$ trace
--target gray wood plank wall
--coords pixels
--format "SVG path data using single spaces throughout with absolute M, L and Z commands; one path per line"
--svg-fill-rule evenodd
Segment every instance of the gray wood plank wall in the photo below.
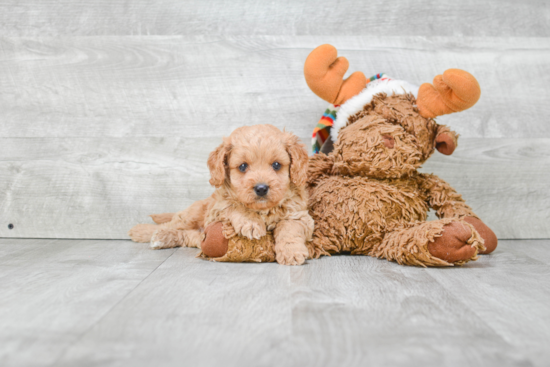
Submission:
M 180 210 L 211 192 L 205 158 L 224 136 L 240 125 L 269 123 L 292 130 L 306 141 L 326 104 L 310 92 L 302 77 L 303 60 L 311 50 L 322 43 L 333 43 L 350 61 L 350 71 L 360 70 L 369 75 L 381 72 L 419 84 L 454 66 L 474 73 L 483 88 L 480 102 L 468 112 L 438 118 L 461 134 L 458 151 L 450 158 L 437 154 L 423 167 L 452 183 L 500 238 L 550 238 L 550 205 L 550 7 L 548 2 L 457 1 L 278 1 L 92 1 L 0 1 L 0 237 L 91 238 L 123 238 L 134 223 L 146 221 L 149 213 Z

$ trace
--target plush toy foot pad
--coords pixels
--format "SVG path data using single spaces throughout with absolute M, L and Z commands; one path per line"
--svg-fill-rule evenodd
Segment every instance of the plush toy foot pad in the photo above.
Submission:
M 211 224 L 205 228 L 205 237 L 201 245 L 201 250 L 203 254 L 210 258 L 216 258 L 224 256 L 227 253 L 229 240 L 224 237 L 223 232 L 223 222 L 216 222 Z
M 476 256 L 477 249 L 467 242 L 472 236 L 472 231 L 471 227 L 463 223 L 456 221 L 448 224 L 443 227 L 443 232 L 441 236 L 434 239 L 435 240 L 428 245 L 428 249 L 431 255 L 438 258 L 446 261 L 452 263 L 469 260 Z
M 480 220 L 474 217 L 466 217 L 462 219 L 473 226 L 484 240 L 484 245 L 486 249 L 479 252 L 481 254 L 489 254 L 495 250 L 498 244 L 498 240 L 494 232 L 484 223 Z

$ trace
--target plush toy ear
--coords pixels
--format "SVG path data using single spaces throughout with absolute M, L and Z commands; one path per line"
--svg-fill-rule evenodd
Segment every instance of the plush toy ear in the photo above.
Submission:
M 210 153 L 207 163 L 211 176 L 209 183 L 217 188 L 221 186 L 224 183 L 226 175 L 227 156 L 231 148 L 231 146 L 228 141 L 224 137 L 224 142 L 219 146 L 214 151 Z
M 465 110 L 473 106 L 479 100 L 481 91 L 479 84 L 475 78 L 467 72 L 459 69 L 448 69 L 441 75 L 436 76 L 433 81 L 433 84 L 425 83 L 420 86 L 418 94 L 417 103 L 420 115 L 426 118 L 432 118 L 451 113 Z
M 349 99 L 358 94 L 366 87 L 367 80 L 363 73 L 359 72 L 355 72 L 345 80 L 343 78 L 349 66 L 349 62 L 346 58 L 337 56 L 337 51 L 335 47 L 329 44 L 325 44 L 318 47 L 309 54 L 304 65 L 304 75 L 307 83 L 311 90 L 321 98 L 330 103 L 338 105 L 342 104 Z
M 293 183 L 298 186 L 305 186 L 307 178 L 308 162 L 308 155 L 306 151 L 305 146 L 301 142 L 297 136 L 291 133 L 285 133 L 285 141 L 286 149 L 290 157 L 291 162 L 290 165 L 290 178 Z
M 457 141 L 458 135 L 452 131 L 446 129 L 440 132 L 437 136 L 435 140 L 435 146 L 437 150 L 441 153 L 445 155 L 451 155 L 457 147 Z

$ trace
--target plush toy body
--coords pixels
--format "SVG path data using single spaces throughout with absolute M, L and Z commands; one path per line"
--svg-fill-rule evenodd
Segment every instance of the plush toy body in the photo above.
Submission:
M 480 98 L 479 85 L 471 75 L 461 70 L 451 69 L 434 79 L 434 85 L 425 84 L 418 88 L 406 82 L 384 77 L 366 79 L 362 73 L 354 73 L 346 80 L 341 80 L 348 67 L 346 59 L 337 58 L 336 49 L 329 45 L 323 45 L 313 51 L 306 61 L 305 72 L 306 80 L 313 91 L 339 109 L 324 121 L 331 127 L 329 136 L 317 140 L 317 149 L 321 152 L 310 158 L 308 175 L 309 193 L 309 211 L 315 222 L 312 257 L 343 252 L 368 255 L 395 261 L 401 264 L 427 266 L 442 266 L 459 265 L 477 258 L 477 254 L 492 252 L 497 244 L 496 236 L 474 213 L 457 192 L 446 182 L 434 175 L 418 173 L 417 169 L 429 158 L 436 148 L 444 154 L 451 154 L 457 145 L 457 135 L 445 126 L 437 124 L 433 118 L 442 114 L 461 111 L 472 106 Z M 429 208 L 435 210 L 439 220 L 426 222 Z

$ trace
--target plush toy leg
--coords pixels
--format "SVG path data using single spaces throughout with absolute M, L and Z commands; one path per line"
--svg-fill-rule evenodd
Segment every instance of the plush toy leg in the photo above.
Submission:
M 235 235 L 232 230 L 225 226 L 220 222 L 216 222 L 209 225 L 205 230 L 205 237 L 201 245 L 201 251 L 198 257 L 218 262 L 275 262 L 274 238 L 271 232 L 267 232 L 266 235 L 258 239 L 251 240 L 242 236 Z
M 203 235 L 199 230 L 181 230 L 170 228 L 161 228 L 152 235 L 150 247 L 154 249 L 161 249 L 177 247 L 200 247 Z
M 382 242 L 373 247 L 369 255 L 394 261 L 404 265 L 429 266 L 444 266 L 461 265 L 469 261 L 477 260 L 477 252 L 484 249 L 483 240 L 473 226 L 463 221 L 454 219 L 442 219 L 437 221 L 423 222 L 386 234 Z

